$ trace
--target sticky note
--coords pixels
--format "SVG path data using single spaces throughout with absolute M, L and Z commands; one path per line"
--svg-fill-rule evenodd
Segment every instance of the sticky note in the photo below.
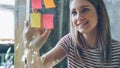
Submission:
M 32 2 L 32 8 L 35 9 L 41 9 L 42 7 L 42 1 L 40 0 L 32 0 L 31 4 Z
M 31 23 L 31 27 L 40 28 L 41 28 L 41 14 L 39 13 L 31 13 L 30 16 Z
M 44 0 L 44 4 L 46 8 L 52 8 L 56 7 L 54 1 L 55 0 Z
M 54 29 L 54 24 L 53 20 L 54 16 L 53 14 L 44 14 L 42 20 L 43 18 L 42 22 L 43 20 L 43 28 L 50 29 Z

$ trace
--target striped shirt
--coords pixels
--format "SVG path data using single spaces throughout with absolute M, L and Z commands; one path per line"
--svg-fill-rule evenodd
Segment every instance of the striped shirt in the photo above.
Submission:
M 75 58 L 73 46 L 75 46 L 71 43 L 73 42 L 71 38 L 71 34 L 70 33 L 66 35 L 57 43 L 58 45 L 59 46 L 60 46 L 64 49 L 67 54 L 66 56 L 68 61 L 68 68 L 120 68 L 120 42 L 114 41 L 112 41 L 112 45 L 111 49 L 112 51 L 111 52 L 111 56 L 112 60 L 111 58 L 111 63 L 109 64 L 105 64 L 103 65 L 100 61 L 100 52 L 99 48 L 91 49 L 90 49 L 83 51 L 83 54 L 84 58 L 83 56 L 84 62 L 85 63 L 81 62 L 79 61 L 81 60 L 78 60 Z

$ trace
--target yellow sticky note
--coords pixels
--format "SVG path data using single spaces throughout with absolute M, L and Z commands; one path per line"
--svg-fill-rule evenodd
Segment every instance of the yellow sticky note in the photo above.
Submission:
M 31 13 L 30 17 L 31 23 L 31 27 L 40 28 L 41 28 L 41 14 L 39 13 Z
M 44 0 L 45 7 L 48 8 L 52 8 L 56 7 L 54 1 L 55 0 Z

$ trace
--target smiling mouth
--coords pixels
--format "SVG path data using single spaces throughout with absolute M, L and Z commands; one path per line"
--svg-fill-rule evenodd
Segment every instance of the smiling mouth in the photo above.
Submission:
M 83 23 L 78 24 L 82 27 L 86 25 L 87 24 L 89 23 L 87 22 Z

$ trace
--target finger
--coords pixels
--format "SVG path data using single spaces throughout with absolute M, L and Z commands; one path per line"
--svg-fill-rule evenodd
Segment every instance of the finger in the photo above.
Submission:
M 47 38 L 51 32 L 51 29 L 45 29 L 44 33 L 40 36 L 42 37 L 46 37 Z
M 24 27 L 30 27 L 30 25 L 29 21 L 25 20 L 24 23 Z
M 27 27 L 28 26 L 27 22 L 29 21 L 25 20 L 24 23 L 24 27 Z
M 31 27 L 29 21 L 25 20 L 24 23 L 24 32 L 26 33 L 30 31 L 31 31 L 32 28 Z
M 44 28 L 41 27 L 39 30 L 39 34 L 42 35 L 44 32 Z

